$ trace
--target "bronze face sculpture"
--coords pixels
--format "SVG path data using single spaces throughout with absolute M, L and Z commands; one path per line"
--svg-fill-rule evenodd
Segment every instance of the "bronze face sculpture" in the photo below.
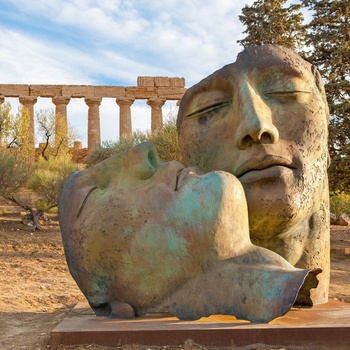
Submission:
M 178 119 L 179 145 L 186 164 L 198 166 L 202 171 L 223 170 L 236 176 L 243 186 L 248 206 L 250 236 L 253 243 L 278 253 L 293 265 L 302 268 L 320 267 L 324 272 L 319 276 L 320 284 L 312 293 L 314 303 L 328 302 L 330 261 L 327 165 L 328 154 L 327 145 L 327 127 L 329 115 L 322 81 L 316 69 L 291 50 L 271 45 L 248 48 L 238 55 L 236 62 L 225 66 L 186 91 L 180 105 Z
M 162 163 L 153 144 L 143 143 L 126 152 L 114 156 L 93 167 L 74 174 L 64 187 L 59 200 L 59 218 L 65 251 L 70 272 L 97 315 L 126 318 L 145 315 L 150 312 L 167 310 L 182 319 L 195 319 L 217 313 L 229 314 L 255 322 L 266 322 L 287 312 L 296 300 L 298 292 L 305 280 L 315 281 L 315 277 L 307 270 L 297 269 L 272 251 L 255 246 L 250 242 L 245 195 L 240 182 L 231 174 L 219 171 L 204 174 L 195 168 L 187 168 L 178 162 Z M 303 295 L 308 299 L 308 291 Z

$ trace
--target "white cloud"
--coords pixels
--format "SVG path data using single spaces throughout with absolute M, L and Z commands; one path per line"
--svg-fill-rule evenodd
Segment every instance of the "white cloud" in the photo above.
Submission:
M 183 1 L 167 0 L 38 0 L 30 2 L 26 0 L 13 0 L 7 4 L 6 8 L 12 9 L 12 13 L 0 13 L 4 18 L 0 26 L 0 69 L 1 83 L 28 84 L 84 84 L 107 85 L 136 85 L 136 80 L 138 75 L 171 76 L 185 77 L 187 87 L 192 85 L 222 66 L 233 61 L 241 48 L 236 42 L 242 35 L 243 28 L 237 17 L 244 5 L 240 0 L 220 0 L 204 3 L 200 0 Z M 101 106 L 101 126 L 103 139 L 112 139 L 119 133 L 118 122 L 119 109 L 115 102 L 105 99 Z M 146 129 L 150 127 L 150 107 L 143 101 L 133 104 L 132 111 L 134 128 Z M 87 117 L 87 110 L 84 102 L 72 102 L 68 106 L 70 114 L 86 139 Z M 246 0 L 250 5 L 254 0 Z
M 15 0 L 11 2 L 19 8 L 20 15 L 28 17 L 34 16 L 48 23 L 48 27 L 60 27 L 67 40 L 78 40 L 83 55 L 79 68 L 86 71 L 86 76 L 106 75 L 113 65 L 105 55 L 115 56 L 128 65 L 130 74 L 128 80 L 136 67 L 143 67 L 151 71 L 142 75 L 161 74 L 184 76 L 190 85 L 211 72 L 234 59 L 240 48 L 236 41 L 243 29 L 238 19 L 242 6 L 240 1 L 221 0 L 204 4 L 201 0 L 196 0 L 180 3 L 174 0 L 158 1 L 146 1 L 142 0 L 128 1 L 63 1 L 53 0 L 49 2 L 37 1 L 30 3 L 24 0 Z M 67 53 L 65 63 L 74 66 L 79 66 L 75 58 L 79 52 L 71 45 L 63 48 Z M 50 43 L 46 37 L 44 44 L 48 46 L 56 46 L 57 42 Z M 114 66 L 115 73 L 125 72 L 124 67 L 118 71 Z M 98 64 L 92 64 L 87 57 L 93 58 Z M 59 42 L 65 38 L 55 38 Z
M 79 81 L 83 84 L 92 83 L 86 74 L 79 68 L 78 64 L 73 66 L 65 63 L 67 56 L 67 51 L 62 47 L 38 40 L 25 33 L 0 27 L 0 44 L 1 50 L 0 61 L 1 83 L 27 84 L 52 83 L 50 84 L 71 83 Z M 76 61 L 82 55 L 78 52 L 71 52 L 68 56 L 73 53 Z

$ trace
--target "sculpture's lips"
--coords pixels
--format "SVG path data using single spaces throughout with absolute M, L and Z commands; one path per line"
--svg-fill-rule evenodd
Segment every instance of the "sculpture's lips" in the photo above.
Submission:
M 285 170 L 293 171 L 297 169 L 294 163 L 290 160 L 282 156 L 267 155 L 262 158 L 252 158 L 243 163 L 235 172 L 236 177 L 242 182 L 248 182 L 253 181 L 264 178 L 274 177 L 278 177 L 282 175 Z

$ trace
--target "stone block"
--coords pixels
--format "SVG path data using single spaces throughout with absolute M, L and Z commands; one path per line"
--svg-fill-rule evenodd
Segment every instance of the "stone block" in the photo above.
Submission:
M 331 256 L 340 256 L 344 257 L 348 255 L 350 255 L 350 248 L 331 248 L 330 250 Z
M 181 88 L 185 87 L 185 79 L 183 78 L 169 78 L 170 80 L 170 86 L 173 87 L 177 87 Z
M 29 95 L 29 85 L 19 84 L 0 84 L 0 95 L 2 95 L 6 97 L 24 97 Z
M 159 87 L 158 90 L 158 96 L 159 98 L 163 98 L 171 100 L 177 100 L 181 99 L 186 91 L 186 88 L 177 88 L 163 87 Z
M 330 213 L 330 224 L 333 225 L 335 224 L 337 219 L 336 214 L 332 213 Z
M 335 224 L 335 225 L 342 226 L 348 226 L 348 220 L 347 222 L 344 218 L 340 217 L 336 219 Z
M 153 97 L 157 97 L 157 88 L 153 87 L 127 87 L 125 88 L 126 92 L 126 98 L 145 99 L 151 98 Z
M 344 213 L 340 215 L 339 218 L 336 219 L 334 223 L 336 225 L 345 226 L 349 226 L 350 224 L 350 217 L 345 213 Z
M 30 96 L 41 97 L 47 97 L 62 96 L 62 85 L 30 85 L 29 88 L 29 92 Z
M 139 76 L 137 79 L 137 86 L 140 87 L 153 87 L 155 86 L 154 81 L 154 77 L 144 76 Z
M 68 96 L 74 98 L 82 98 L 88 96 L 94 96 L 95 87 L 94 86 L 86 85 L 63 85 L 62 88 L 62 95 L 64 96 Z
M 344 213 L 343 212 L 340 216 L 340 218 L 341 218 L 348 222 L 349 223 L 350 222 L 350 218 L 348 214 Z
M 82 149 L 82 142 L 80 141 L 74 141 L 74 147 L 75 151 L 77 149 Z
M 156 87 L 170 87 L 170 78 L 168 77 L 154 77 L 154 82 Z
M 95 90 L 94 95 L 96 97 L 101 97 L 118 98 L 125 97 L 125 87 L 119 86 L 95 86 Z

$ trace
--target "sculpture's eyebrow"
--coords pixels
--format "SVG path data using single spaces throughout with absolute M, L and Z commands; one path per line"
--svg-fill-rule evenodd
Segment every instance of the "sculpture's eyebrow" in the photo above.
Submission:
M 85 196 L 79 208 L 79 210 L 77 216 L 78 217 L 79 217 L 89 197 L 90 197 L 94 190 L 95 190 L 98 188 L 95 186 L 91 188 L 90 189 Z
M 311 92 L 312 90 L 312 86 L 313 80 L 309 72 L 305 66 L 294 66 L 283 64 L 276 64 L 278 65 L 266 67 L 268 66 L 259 67 L 255 70 L 254 75 L 256 78 L 256 82 L 260 87 L 265 94 L 269 92 L 288 92 L 286 91 Z

